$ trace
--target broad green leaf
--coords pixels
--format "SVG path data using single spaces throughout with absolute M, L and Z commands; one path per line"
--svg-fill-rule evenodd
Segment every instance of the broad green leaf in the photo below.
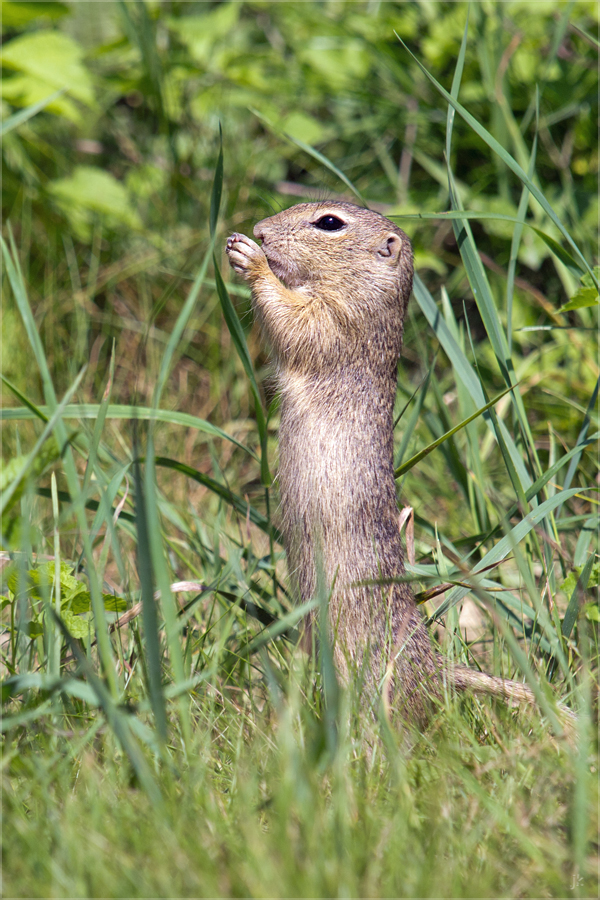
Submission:
M 600 622 L 600 612 L 597 601 L 585 604 L 583 608 L 583 612 L 587 619 L 596 623 Z
M 77 166 L 71 175 L 49 183 L 47 189 L 57 205 L 70 221 L 75 232 L 84 240 L 90 240 L 94 217 L 99 215 L 107 226 L 114 229 L 127 228 L 140 231 L 142 227 L 141 219 L 131 204 L 125 186 L 107 171 L 91 166 Z
M 63 608 L 77 615 L 91 611 L 91 595 L 82 584 L 82 589 L 61 600 Z M 104 607 L 107 612 L 124 612 L 128 609 L 127 601 L 123 598 L 110 594 L 102 594 Z
M 586 564 L 581 566 L 576 566 L 574 571 L 570 572 L 561 587 L 562 591 L 570 598 L 571 598 L 579 579 L 587 565 L 587 561 Z M 588 558 L 588 560 L 591 558 L 592 562 L 587 579 L 587 587 L 589 588 L 598 586 L 599 582 L 600 568 L 600 562 L 594 563 L 593 556 Z
M 187 15 L 182 18 L 171 18 L 167 20 L 169 27 L 176 32 L 179 38 L 188 48 L 192 58 L 203 65 L 208 64 L 215 51 L 215 45 L 220 41 L 226 40 L 231 33 L 235 30 L 241 7 L 237 2 L 224 2 L 202 14 L 196 15 Z
M 2 24 L 4 28 L 21 28 L 34 20 L 39 20 L 42 16 L 54 20 L 59 19 L 68 14 L 70 10 L 67 4 L 62 2 L 52 2 L 52 0 L 36 0 L 35 4 L 28 0 L 3 0 L 2 7 Z
M 600 299 L 598 291 L 595 287 L 589 287 L 581 286 L 578 290 L 565 305 L 560 308 L 559 312 L 566 312 L 578 309 L 598 306 Z
M 45 30 L 23 34 L 4 44 L 0 52 L 0 62 L 2 67 L 19 71 L 33 77 L 46 87 L 45 94 L 48 95 L 48 87 L 56 89 L 66 89 L 70 95 L 88 106 L 93 106 L 95 102 L 93 84 L 90 74 L 83 64 L 83 48 L 65 33 L 58 31 Z
M 69 610 L 61 610 L 61 616 L 65 625 L 73 637 L 84 641 L 90 635 L 94 635 L 94 625 L 89 613 L 77 614 Z

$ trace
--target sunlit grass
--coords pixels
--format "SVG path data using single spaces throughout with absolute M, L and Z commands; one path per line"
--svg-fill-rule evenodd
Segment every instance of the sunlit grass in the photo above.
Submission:
M 457 36 L 450 116 L 446 95 L 437 95 L 437 121 L 446 115 L 445 149 L 450 169 L 414 150 L 431 182 L 430 214 L 449 209 L 454 219 L 416 222 L 402 215 L 413 208 L 385 141 L 368 126 L 369 152 L 383 167 L 375 179 L 351 152 L 305 146 L 299 159 L 342 178 L 334 190 L 388 198 L 387 212 L 416 238 L 418 269 L 399 371 L 396 448 L 400 504 L 414 507 L 414 560 L 409 570 L 443 653 L 498 675 L 530 682 L 539 705 L 519 710 L 488 699 L 445 697 L 425 734 L 390 727 L 382 710 L 366 711 L 352 687 L 336 691 L 325 641 L 314 658 L 296 645 L 305 610 L 292 607 L 277 526 L 276 445 L 278 413 L 265 356 L 250 325 L 248 291 L 219 269 L 224 234 L 243 225 L 231 198 L 239 193 L 243 216 L 251 216 L 247 196 L 227 170 L 238 151 L 225 131 L 223 169 L 212 145 L 204 165 L 203 222 L 178 234 L 154 231 L 112 243 L 108 263 L 100 221 L 92 223 L 88 245 L 75 235 L 47 245 L 45 259 L 29 259 L 32 207 L 12 207 L 3 245 L 5 301 L 2 507 L 4 895 L 9 896 L 590 896 L 597 892 L 597 601 L 597 367 L 595 348 L 596 307 L 561 308 L 594 284 L 593 228 L 577 220 L 570 181 L 548 187 L 536 164 L 546 120 L 536 129 L 536 97 L 522 134 L 505 91 L 491 119 L 462 122 L 474 66 L 463 15 Z M 148 9 L 140 3 L 125 12 L 147 42 L 141 66 L 159 73 L 147 91 L 164 126 L 161 54 L 143 25 Z M 521 250 L 534 242 L 549 275 L 544 291 L 521 277 Z M 475 142 L 485 161 L 486 203 L 467 182 L 464 160 Z M 556 39 L 542 74 L 549 72 L 569 20 L 561 6 L 554 21 Z M 494 49 L 476 9 L 473 13 L 479 56 Z M 497 260 L 480 250 L 494 238 Z M 493 199 L 503 219 L 487 219 Z

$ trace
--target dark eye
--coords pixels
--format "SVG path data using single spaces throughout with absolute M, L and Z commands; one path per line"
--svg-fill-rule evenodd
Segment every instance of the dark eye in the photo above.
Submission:
M 332 231 L 337 231 L 341 229 L 345 226 L 345 222 L 333 215 L 325 215 L 312 224 L 321 230 Z

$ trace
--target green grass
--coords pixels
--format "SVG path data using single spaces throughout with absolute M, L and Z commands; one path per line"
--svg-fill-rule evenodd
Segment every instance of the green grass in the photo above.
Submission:
M 4 3 L 5 73 L 29 78 L 27 42 L 45 30 L 78 68 L 78 88 L 55 96 L 60 66 L 47 74 L 46 107 L 26 80 L 4 108 L 2 583 L 3 893 L 6 897 L 129 896 L 596 896 L 598 888 L 597 808 L 598 562 L 596 174 L 590 132 L 597 95 L 592 5 L 473 4 L 425 4 L 302 4 L 239 5 L 47 4 L 34 21 L 19 4 Z M 326 639 L 314 658 L 296 646 L 305 608 L 292 607 L 277 524 L 276 445 L 278 413 L 266 356 L 251 325 L 248 293 L 223 266 L 224 238 L 306 191 L 318 197 L 324 187 L 337 196 L 363 196 L 407 229 L 415 245 L 417 271 L 399 373 L 395 454 L 400 504 L 415 508 L 413 578 L 434 638 L 450 658 L 531 684 L 538 705 L 518 710 L 489 699 L 444 697 L 425 734 L 390 726 L 382 709 L 365 710 L 355 685 L 337 686 Z M 74 143 L 92 137 L 104 147 L 96 166 Z
M 565 896 L 573 883 L 574 857 L 569 831 L 572 820 L 576 768 L 567 744 L 555 741 L 537 714 L 489 710 L 475 702 L 442 711 L 427 735 L 418 737 L 408 753 L 392 741 L 383 746 L 378 728 L 343 709 L 335 754 L 324 755 L 322 725 L 304 700 L 291 698 L 273 712 L 259 711 L 246 691 L 215 692 L 213 699 L 194 697 L 191 704 L 195 732 L 186 763 L 180 760 L 177 774 L 156 776 L 164 798 L 158 809 L 131 779 L 128 763 L 108 729 L 64 734 L 34 738 L 27 750 L 7 747 L 5 758 L 14 753 L 15 787 L 5 786 L 5 896 L 418 896 Z M 580 894 L 588 897 L 594 893 L 594 859 L 586 854 Z M 597 779 L 590 775 L 588 785 L 590 810 L 596 809 Z M 597 824 L 595 813 L 586 823 L 586 836 L 592 840 Z M 173 758 L 179 757 L 176 738 L 170 750 Z

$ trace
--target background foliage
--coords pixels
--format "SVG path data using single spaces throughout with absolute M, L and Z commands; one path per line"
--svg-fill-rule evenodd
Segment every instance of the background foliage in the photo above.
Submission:
M 223 895 L 588 896 L 597 890 L 595 694 L 597 645 L 597 427 L 598 13 L 594 2 L 336 2 L 3 2 L 1 46 L 4 238 L 2 496 L 5 891 L 12 896 L 208 896 Z M 514 714 L 499 703 L 449 698 L 426 735 L 398 736 L 380 715 L 365 716 L 350 691 L 336 691 L 325 641 L 319 659 L 307 659 L 293 644 L 302 612 L 291 608 L 276 527 L 276 406 L 267 358 L 252 327 L 247 289 L 230 279 L 222 251 L 225 237 L 288 204 L 328 196 L 356 197 L 397 220 L 414 242 L 417 277 L 399 373 L 397 453 L 400 503 L 415 507 L 415 587 L 446 654 L 532 683 L 542 708 Z M 519 387 L 416 463 L 413 457 L 518 381 Z M 448 117 L 448 103 L 428 73 L 475 118 Z M 556 700 L 577 710 L 577 724 L 565 728 Z M 465 208 L 469 221 L 438 214 Z

